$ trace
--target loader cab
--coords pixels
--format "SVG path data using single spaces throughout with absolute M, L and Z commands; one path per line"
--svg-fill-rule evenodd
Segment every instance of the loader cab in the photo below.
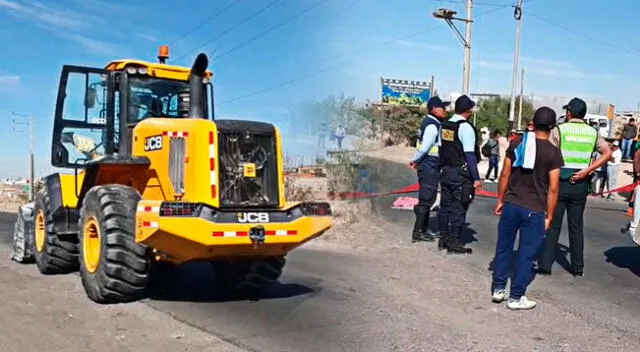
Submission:
M 133 60 L 118 60 L 109 63 L 104 69 L 67 65 L 63 66 L 59 86 L 55 112 L 51 154 L 51 166 L 63 168 L 83 168 L 86 163 L 105 155 L 130 155 L 133 129 L 140 121 L 150 118 L 189 118 L 190 68 Z M 212 73 L 208 71 L 203 81 L 202 98 L 203 119 L 214 120 L 213 87 L 211 83 Z

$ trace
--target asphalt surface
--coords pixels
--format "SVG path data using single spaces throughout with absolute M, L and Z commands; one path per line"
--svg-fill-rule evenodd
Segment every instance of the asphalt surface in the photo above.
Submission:
M 185 266 L 167 277 L 164 285 L 141 303 L 248 351 L 407 351 L 430 350 L 424 346 L 452 346 L 451 350 L 480 350 L 483 340 L 472 340 L 462 329 L 481 329 L 482 322 L 470 328 L 464 317 L 455 324 L 443 325 L 439 322 L 452 318 L 434 307 L 425 307 L 408 298 L 413 290 L 411 285 L 393 285 L 402 268 L 394 267 L 394 257 L 412 254 L 404 250 L 390 249 L 388 253 L 338 250 L 311 246 L 291 253 L 280 285 L 267 297 L 257 302 L 242 300 L 234 301 L 216 294 L 215 279 L 208 265 L 196 264 Z M 535 279 L 533 286 L 560 286 L 565 298 L 543 297 L 549 301 L 568 306 L 572 300 L 586 302 L 597 300 L 625 311 L 632 317 L 640 317 L 640 249 L 618 231 L 628 220 L 624 213 L 624 204 L 597 200 L 589 203 L 585 224 L 585 278 L 574 279 L 557 264 L 553 267 L 554 276 Z M 472 229 L 465 233 L 475 254 L 461 259 L 474 270 L 488 274 L 496 238 L 496 218 L 492 215 L 494 200 L 478 198 L 472 206 L 468 219 Z M 396 189 L 415 182 L 414 173 L 393 163 L 381 162 L 375 165 L 378 170 L 399 170 L 395 173 L 381 172 L 378 179 L 380 191 Z M 397 227 L 399 236 L 408 238 L 413 215 L 412 211 L 389 209 L 395 197 L 384 197 L 377 200 L 381 215 Z M 14 215 L 0 212 L 0 243 L 10 247 Z M 508 330 L 485 335 L 487 340 L 498 339 L 505 343 L 504 348 L 516 348 L 521 342 L 516 339 L 508 343 Z M 591 319 L 589 308 L 569 307 L 575 315 L 587 320 Z M 451 330 L 457 345 L 444 340 L 442 329 Z M 567 243 L 566 227 L 561 237 L 561 243 Z M 529 336 L 537 343 L 542 343 L 543 337 Z M 625 330 L 619 334 L 637 334 L 637 331 Z M 488 185 L 487 190 L 495 190 L 495 185 Z M 431 282 L 431 286 L 447 284 Z M 638 320 L 629 323 L 638 327 Z M 414 295 L 421 295 L 420 288 Z
M 584 218 L 584 276 L 580 280 L 581 289 L 588 295 L 593 295 L 630 310 L 640 317 L 640 304 L 636 301 L 640 294 L 640 249 L 627 235 L 620 232 L 621 228 L 629 222 L 630 218 L 626 214 L 627 202 L 613 201 L 597 198 L 589 198 Z M 473 250 L 475 255 L 469 256 L 467 262 L 478 268 L 489 270 L 494 253 L 497 234 L 497 217 L 492 215 L 495 205 L 495 199 L 483 197 L 477 197 L 471 207 L 467 217 L 467 222 L 470 226 L 465 230 L 464 239 Z M 571 276 L 569 272 L 568 237 L 566 214 L 559 242 L 561 248 L 556 254 L 556 261 L 552 268 L 553 275 L 539 278 L 552 285 L 565 285 Z M 393 190 L 416 182 L 416 178 L 412 172 L 403 172 L 398 175 L 381 174 L 380 187 L 382 192 Z M 411 224 L 414 218 L 413 212 L 409 210 L 388 210 L 381 214 L 390 222 L 401 224 Z M 378 209 L 389 209 L 397 196 L 381 197 L 378 202 Z M 392 162 L 376 161 L 376 168 L 383 170 L 398 169 L 398 165 Z M 484 183 L 484 190 L 497 193 L 497 183 Z M 431 213 L 430 228 L 437 229 L 437 214 Z M 416 193 L 407 196 L 417 197 Z

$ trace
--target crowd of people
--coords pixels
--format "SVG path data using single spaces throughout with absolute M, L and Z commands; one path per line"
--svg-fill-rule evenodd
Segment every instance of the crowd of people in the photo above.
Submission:
M 494 131 L 481 149 L 476 127 L 469 121 L 476 104 L 468 96 L 462 95 L 454 103 L 453 116 L 447 118 L 446 110 L 450 103 L 433 96 L 427 103 L 428 113 L 421 126 L 416 152 L 409 165 L 417 170 L 419 185 L 418 203 L 414 208 L 416 218 L 412 235 L 413 241 L 438 241 L 438 248 L 453 254 L 472 254 L 472 250 L 464 246 L 460 237 L 469 207 L 473 202 L 476 192 L 484 186 L 478 170 L 478 163 L 483 155 L 489 159 L 489 168 L 484 179 L 493 182 L 498 178 L 498 197 L 494 212 L 499 217 L 497 229 L 498 233 L 493 267 L 491 300 L 498 303 L 505 301 L 508 309 L 533 309 L 537 304 L 525 296 L 534 272 L 550 275 L 560 231 L 565 213 L 568 219 L 571 272 L 575 276 L 583 276 L 583 216 L 593 177 L 605 167 L 615 173 L 622 154 L 617 143 L 608 143 L 598 132 L 584 120 L 587 110 L 586 102 L 575 97 L 562 108 L 566 111 L 564 122 L 559 124 L 555 111 L 548 107 L 539 107 L 529 121 L 526 130 L 520 134 L 512 134 L 506 142 L 499 131 Z M 437 232 L 429 229 L 430 210 L 435 201 L 439 187 L 441 195 Z M 520 236 L 515 262 L 512 266 L 512 252 L 517 232 Z M 508 287 L 510 269 L 515 266 L 515 273 Z M 507 144 L 503 155 L 500 144 Z M 502 166 L 498 177 L 501 158 Z

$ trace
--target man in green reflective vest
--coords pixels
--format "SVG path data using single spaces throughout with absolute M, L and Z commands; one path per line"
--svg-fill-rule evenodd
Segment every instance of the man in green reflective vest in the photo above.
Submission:
M 574 276 L 582 276 L 584 264 L 583 259 L 583 215 L 590 187 L 590 181 L 592 174 L 609 160 L 612 154 L 608 144 L 595 128 L 586 123 L 584 119 L 588 108 L 584 101 L 576 97 L 563 107 L 566 111 L 566 120 L 551 131 L 549 142 L 560 148 L 564 161 L 565 166 L 561 169 L 558 201 L 552 223 L 546 237 L 544 247 L 539 255 L 537 273 L 551 275 L 551 268 L 555 259 L 556 248 L 565 211 L 566 209 L 568 223 L 571 272 Z M 591 164 L 594 149 L 598 151 L 600 157 Z

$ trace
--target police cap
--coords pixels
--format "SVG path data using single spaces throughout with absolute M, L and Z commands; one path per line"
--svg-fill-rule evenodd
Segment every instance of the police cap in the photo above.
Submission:
M 443 109 L 450 105 L 450 101 L 442 101 L 439 97 L 435 96 L 429 99 L 427 103 L 427 107 L 429 111 L 431 111 L 436 108 L 443 108 Z
M 572 113 L 572 115 L 578 118 L 584 118 L 587 112 L 587 105 L 582 99 L 575 97 L 574 98 L 570 100 L 568 104 L 564 105 L 562 109 L 567 110 Z
M 476 105 L 474 101 L 470 99 L 467 95 L 461 95 L 460 97 L 456 99 L 455 104 L 455 112 L 459 114 L 459 113 L 463 113 L 472 110 L 475 106 Z

